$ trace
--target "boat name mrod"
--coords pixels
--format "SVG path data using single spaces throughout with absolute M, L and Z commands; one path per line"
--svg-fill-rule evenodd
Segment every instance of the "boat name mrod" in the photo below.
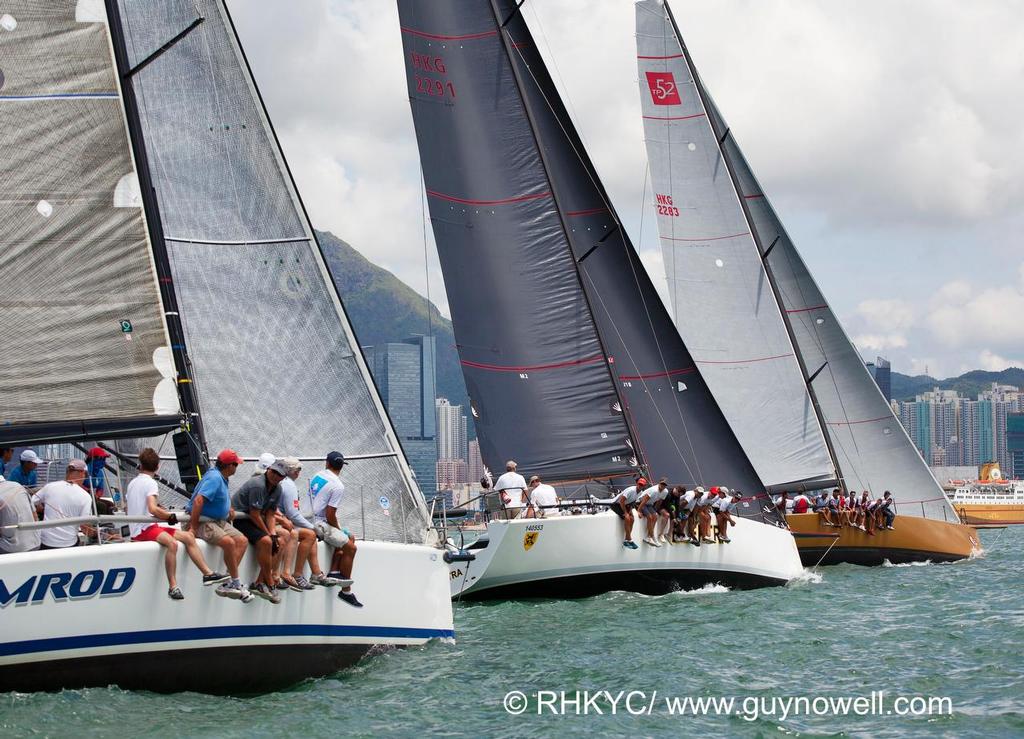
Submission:
M 122 596 L 130 590 L 135 580 L 136 572 L 134 567 L 106 569 L 84 570 L 74 574 L 70 572 L 61 572 L 38 575 L 33 575 L 16 587 L 9 589 L 5 580 L 0 579 L 0 609 L 8 606 L 12 601 L 18 606 L 39 604 L 44 601 L 48 593 L 52 594 L 53 600 L 60 603 L 68 600 L 82 600 L 96 597 L 113 597 Z

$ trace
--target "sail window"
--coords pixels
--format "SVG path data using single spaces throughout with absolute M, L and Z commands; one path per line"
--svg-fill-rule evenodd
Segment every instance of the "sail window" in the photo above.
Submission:
M 120 178 L 115 188 L 113 201 L 114 207 L 119 208 L 142 207 L 141 191 L 138 179 L 135 173 L 131 173 L 125 175 Z
M 677 382 L 677 391 L 679 392 L 683 392 L 687 390 L 687 385 L 683 382 Z
M 93 22 L 106 23 L 107 19 L 106 12 L 104 7 L 103 0 L 77 0 L 75 11 L 75 18 L 76 22 L 87 23 Z
M 17 26 L 17 20 L 12 15 L 5 13 L 0 18 L 0 27 L 7 31 L 14 31 Z
M 36 208 L 37 212 L 45 218 L 49 218 L 53 212 L 53 207 L 47 200 L 41 200 L 37 203 Z

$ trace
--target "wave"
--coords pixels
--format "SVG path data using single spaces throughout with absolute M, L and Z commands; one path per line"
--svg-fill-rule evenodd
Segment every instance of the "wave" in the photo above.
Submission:
M 730 592 L 730 588 L 720 584 L 710 583 L 699 588 L 691 590 L 684 590 L 676 591 L 671 595 L 684 596 L 691 596 L 711 594 L 726 593 Z
M 912 567 L 929 566 L 935 564 L 930 560 L 894 564 L 887 559 L 884 559 L 882 565 L 884 567 L 893 567 L 897 568 L 908 567 Z
M 810 585 L 814 585 L 822 583 L 824 579 L 823 575 L 819 572 L 808 568 L 804 568 L 801 573 L 796 576 L 786 583 L 786 587 L 802 587 Z

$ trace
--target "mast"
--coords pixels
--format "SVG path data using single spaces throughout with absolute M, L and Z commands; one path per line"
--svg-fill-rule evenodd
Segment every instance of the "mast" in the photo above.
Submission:
M 594 311 L 589 294 L 580 273 L 579 263 L 572 251 L 569 230 L 557 190 L 551 179 L 548 157 L 538 137 L 535 119 L 530 101 L 522 93 L 523 81 L 513 55 L 513 50 L 505 27 L 520 10 L 522 2 L 518 2 L 512 11 L 506 18 L 502 19 L 495 0 L 490 1 L 491 6 L 505 52 L 509 59 L 511 69 L 516 81 L 517 92 L 522 103 L 534 142 L 540 157 L 545 176 L 568 248 L 568 255 L 587 308 L 587 315 L 592 325 L 604 359 L 604 365 L 613 386 L 617 400 L 622 412 L 630 443 L 640 468 L 648 476 L 652 475 L 630 421 L 618 382 L 611 370 L 608 360 L 609 356 L 600 330 L 594 318 Z
M 837 480 L 841 489 L 846 493 L 846 487 L 842 472 L 813 386 L 813 379 L 824 369 L 825 365 L 815 370 L 814 375 L 809 374 L 788 316 L 783 308 L 784 303 L 767 256 L 776 243 L 769 245 L 766 249 L 758 232 L 753 226 L 753 219 L 748 204 L 742 196 L 739 182 L 732 162 L 722 145 L 730 134 L 730 130 L 721 131 L 716 118 L 708 114 L 708 121 L 715 135 L 719 150 L 736 193 L 738 200 L 756 247 L 781 315 L 786 332 L 798 363 L 823 437 L 830 457 L 835 468 Z M 694 85 L 705 111 L 710 111 L 712 107 L 702 82 L 680 32 L 669 4 L 665 2 L 664 7 L 680 47 L 685 52 L 684 61 L 689 67 L 694 81 Z
M 199 410 L 198 400 L 173 283 L 173 278 L 155 191 L 152 182 L 134 88 L 130 81 L 133 75 L 197 27 L 204 20 L 200 18 L 133 68 L 129 67 L 127 47 L 117 0 L 105 0 L 106 10 L 114 54 L 119 86 L 121 90 L 131 146 L 135 162 L 159 285 L 166 323 L 171 340 L 171 350 L 177 377 L 176 382 L 180 405 L 186 419 L 186 427 L 205 460 L 198 460 L 201 466 L 210 458 Z M 179 463 L 183 461 L 179 454 Z

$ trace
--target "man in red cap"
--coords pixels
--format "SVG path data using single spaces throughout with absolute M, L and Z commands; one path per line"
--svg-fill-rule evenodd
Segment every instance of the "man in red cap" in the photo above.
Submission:
M 189 514 L 189 520 L 185 528 L 193 533 L 196 537 L 222 549 L 226 568 L 231 579 L 216 589 L 218 595 L 248 602 L 255 598 L 241 583 L 238 566 L 248 546 L 246 537 L 229 522 L 233 515 L 227 481 L 236 471 L 243 460 L 234 450 L 225 449 L 218 454 L 214 467 L 208 470 L 197 485 L 190 500 L 185 509 Z M 211 519 L 200 523 L 201 516 Z

